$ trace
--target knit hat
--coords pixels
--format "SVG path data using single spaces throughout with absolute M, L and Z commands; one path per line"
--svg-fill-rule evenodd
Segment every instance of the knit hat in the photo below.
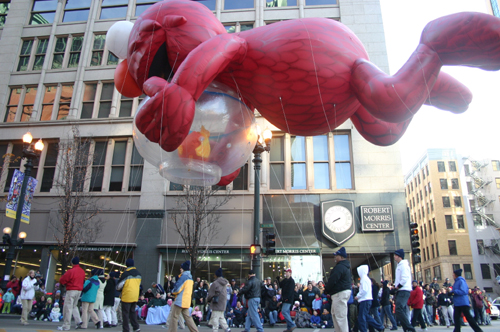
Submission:
M 285 269 L 284 273 L 285 272 L 287 272 L 292 273 L 292 269 L 291 268 Z
M 395 251 L 394 254 L 402 258 L 403 260 L 404 258 L 404 251 L 403 249 L 399 249 Z
M 130 267 L 134 266 L 134 260 L 131 258 L 130 258 L 126 260 L 126 267 Z
M 80 257 L 76 256 L 71 260 L 73 261 L 71 261 L 73 265 L 75 265 L 79 264 L 79 258 Z
M 344 258 L 347 258 L 347 254 L 345 248 L 343 247 L 341 247 L 338 251 L 334 253 L 334 255 L 338 255 Z
M 255 274 L 254 270 L 249 270 L 248 275 L 252 275 Z
M 181 264 L 181 268 L 185 271 L 189 271 L 190 269 L 190 261 L 185 261 L 185 262 Z
M 8 291 L 12 291 L 12 288 L 8 288 L 7 292 Z
M 216 270 L 215 275 L 218 277 L 222 277 L 223 273 L 222 268 L 218 268 L 220 269 Z
M 462 275 L 463 270 L 461 269 L 456 269 L 458 270 L 454 270 L 453 273 L 458 277 Z

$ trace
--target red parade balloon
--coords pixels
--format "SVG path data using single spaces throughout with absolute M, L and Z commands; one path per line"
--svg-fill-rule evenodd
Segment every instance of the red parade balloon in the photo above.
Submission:
M 123 60 L 117 67 L 115 71 L 114 76 L 115 85 L 117 89 L 120 93 L 126 97 L 130 98 L 139 97 L 142 93 L 142 89 L 137 85 L 136 81 L 131 75 L 128 69 L 128 64 L 127 60 Z

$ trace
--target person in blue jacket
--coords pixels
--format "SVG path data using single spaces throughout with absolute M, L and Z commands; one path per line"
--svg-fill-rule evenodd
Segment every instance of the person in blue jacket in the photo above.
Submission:
M 462 276 L 462 269 L 458 269 L 453 272 L 453 277 L 455 280 L 452 291 L 454 306 L 455 304 L 454 317 L 455 327 L 454 332 L 461 332 L 462 314 L 466 317 L 467 321 L 472 329 L 476 332 L 482 332 L 482 329 L 478 325 L 470 313 L 470 305 L 468 293 L 469 289 L 467 284 L 465 280 Z
M 82 301 L 82 320 L 83 324 L 81 326 L 77 326 L 77 328 L 86 329 L 89 321 L 88 317 L 89 315 L 96 327 L 100 326 L 100 322 L 94 310 L 94 303 L 95 303 L 100 283 L 98 276 L 99 269 L 93 269 L 91 273 L 91 278 L 85 281 L 82 292 L 81 303 Z

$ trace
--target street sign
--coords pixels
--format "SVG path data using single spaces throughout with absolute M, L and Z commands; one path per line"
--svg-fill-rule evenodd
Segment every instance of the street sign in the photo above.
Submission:
M 260 224 L 260 228 L 274 228 L 274 225 L 272 224 Z

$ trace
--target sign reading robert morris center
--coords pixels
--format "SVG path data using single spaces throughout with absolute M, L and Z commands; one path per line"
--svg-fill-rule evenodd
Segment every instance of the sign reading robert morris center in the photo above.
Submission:
M 363 232 L 385 232 L 394 231 L 394 227 L 393 210 L 392 205 L 372 205 L 368 206 L 360 206 L 360 210 L 362 229 Z

